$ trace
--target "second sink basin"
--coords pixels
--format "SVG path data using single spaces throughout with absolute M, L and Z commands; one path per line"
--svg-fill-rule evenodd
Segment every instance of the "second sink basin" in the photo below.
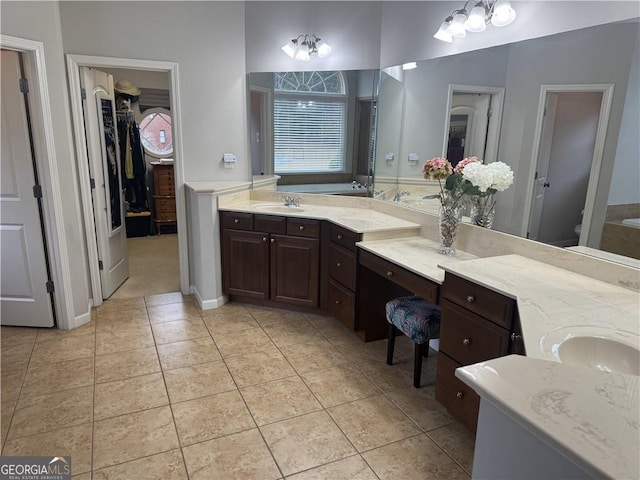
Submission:
M 293 206 L 286 206 L 282 204 L 278 204 L 272 203 L 274 204 L 265 204 L 257 205 L 253 208 L 260 210 L 266 210 L 281 213 L 296 213 L 303 212 L 305 208 Z
M 633 347 L 621 342 L 607 338 L 588 336 L 576 336 L 567 339 L 558 345 L 557 352 L 559 358 L 562 363 L 579 365 L 598 369 L 602 371 L 624 373 L 640 376 L 640 351 Z

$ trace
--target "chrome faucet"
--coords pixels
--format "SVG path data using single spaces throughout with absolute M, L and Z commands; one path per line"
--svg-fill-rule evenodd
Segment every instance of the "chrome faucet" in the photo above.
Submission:
M 393 200 L 394 202 L 398 203 L 400 202 L 402 197 L 410 195 L 410 192 L 406 191 L 402 191 L 404 192 L 396 192 L 396 193 Z
M 292 195 L 285 195 L 282 197 L 284 201 L 284 206 L 291 207 L 299 207 L 300 203 L 300 198 Z

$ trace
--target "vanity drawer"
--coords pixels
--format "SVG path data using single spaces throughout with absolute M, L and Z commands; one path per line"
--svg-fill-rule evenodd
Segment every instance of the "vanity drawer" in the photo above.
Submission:
M 436 400 L 446 406 L 449 413 L 453 416 L 472 432 L 476 432 L 480 400 L 479 395 L 470 387 L 456 377 L 455 376 L 455 369 L 463 365 L 459 364 L 445 354 L 440 351 L 438 358 L 435 393 Z
M 287 220 L 287 227 L 286 232 L 288 235 L 315 238 L 319 238 L 320 234 L 320 222 L 317 220 L 294 218 L 289 217 Z
M 333 280 L 329 280 L 327 296 L 328 309 L 331 315 L 342 323 L 352 331 L 355 329 L 355 294 L 342 286 Z
M 355 290 L 356 284 L 356 279 L 357 263 L 356 254 L 341 247 L 334 244 L 329 245 L 329 276 L 350 290 Z
M 357 249 L 355 243 L 361 240 L 361 234 L 356 233 L 337 226 L 332 224 L 330 226 L 329 233 L 330 241 L 348 249 L 355 252 Z
M 442 293 L 442 297 L 447 299 L 507 329 L 510 329 L 512 321 L 515 304 L 514 300 L 503 295 L 446 272 Z
M 269 215 L 254 215 L 254 230 L 256 231 L 274 234 L 286 234 L 286 217 Z
M 221 211 L 221 222 L 223 228 L 239 230 L 253 230 L 253 214 L 249 213 L 237 212 L 229 212 Z
M 419 296 L 428 302 L 436 305 L 438 301 L 438 285 L 431 281 L 369 252 L 362 250 L 360 252 L 360 264 L 384 277 Z
M 509 346 L 509 331 L 501 328 L 474 314 L 446 300 L 442 300 L 440 305 L 442 309 L 442 315 L 440 337 L 440 350 L 462 364 L 467 365 L 507 355 Z

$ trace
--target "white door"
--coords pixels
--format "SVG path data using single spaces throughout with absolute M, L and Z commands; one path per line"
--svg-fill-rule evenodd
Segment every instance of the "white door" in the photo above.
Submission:
M 92 190 L 92 195 L 100 270 L 101 287 L 103 299 L 107 299 L 129 277 L 129 270 L 126 233 L 124 217 L 124 200 L 122 192 L 116 116 L 113 80 L 113 76 L 89 67 L 80 67 L 81 86 L 85 89 L 86 97 L 83 101 L 83 109 L 90 174 L 95 186 Z
M 0 320 L 3 325 L 50 327 L 54 325 L 51 296 L 47 291 L 48 274 L 38 201 L 34 196 L 35 176 L 25 101 L 19 85 L 21 74 L 19 52 L 1 50 L 1 109 L 0 217 L 1 272 L 0 289 Z
M 553 134 L 555 126 L 558 98 L 558 93 L 550 93 L 547 94 L 538 156 L 534 189 L 534 199 L 532 208 L 528 233 L 528 238 L 534 240 L 538 239 L 544 199 L 545 190 L 550 186 L 548 179 L 548 172 L 552 146 Z

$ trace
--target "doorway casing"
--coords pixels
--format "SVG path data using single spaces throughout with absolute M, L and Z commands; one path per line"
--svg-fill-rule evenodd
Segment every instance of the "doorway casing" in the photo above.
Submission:
M 541 85 L 534 136 L 534 141 L 527 186 L 526 201 L 520 235 L 526 236 L 531 220 L 535 198 L 535 183 L 544 119 L 545 106 L 548 93 L 579 92 L 602 92 L 602 99 L 592 160 L 582 222 L 582 229 L 578 244 L 585 247 L 588 242 L 595 204 L 597 188 L 599 180 L 605 141 L 612 102 L 614 88 L 614 84 L 566 84 L 550 85 Z
M 66 54 L 67 67 L 74 132 L 83 216 L 85 223 L 85 229 L 93 305 L 98 307 L 102 302 L 97 247 L 95 232 L 95 223 L 93 215 L 87 153 L 85 145 L 86 139 L 83 120 L 80 80 L 80 67 L 107 68 L 120 68 L 161 72 L 169 74 L 171 108 L 173 119 L 174 167 L 176 186 L 176 202 L 180 276 L 180 287 L 183 294 L 189 294 L 188 247 L 185 198 L 182 193 L 184 188 L 184 173 L 180 111 L 178 63 L 168 62 L 84 55 Z

